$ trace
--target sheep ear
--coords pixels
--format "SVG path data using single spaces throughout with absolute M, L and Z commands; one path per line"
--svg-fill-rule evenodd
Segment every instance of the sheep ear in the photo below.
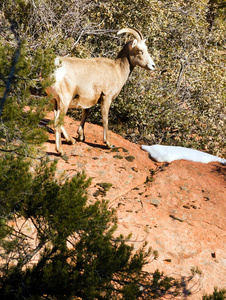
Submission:
M 134 48 L 137 44 L 138 43 L 137 39 L 134 39 L 132 44 L 132 48 Z

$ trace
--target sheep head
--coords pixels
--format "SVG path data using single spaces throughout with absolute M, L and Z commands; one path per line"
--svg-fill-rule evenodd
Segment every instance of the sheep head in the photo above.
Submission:
M 146 45 L 145 42 L 146 41 L 143 37 L 142 33 L 138 30 L 133 28 L 124 28 L 117 32 L 118 35 L 123 33 L 127 33 L 131 34 L 136 38 L 131 42 L 129 44 L 129 59 L 132 66 L 134 67 L 137 65 L 145 69 L 150 70 L 154 70 L 155 68 L 155 64 L 152 58 L 151 58 Z

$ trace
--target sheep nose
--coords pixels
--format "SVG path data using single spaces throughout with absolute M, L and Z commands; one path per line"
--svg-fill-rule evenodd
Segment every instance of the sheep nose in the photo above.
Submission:
M 153 62 L 152 63 L 147 65 L 147 69 L 152 70 L 154 70 L 156 66 L 155 65 Z

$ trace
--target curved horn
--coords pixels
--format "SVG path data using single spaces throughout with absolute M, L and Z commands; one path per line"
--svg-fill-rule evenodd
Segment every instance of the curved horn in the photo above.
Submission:
M 124 28 L 120 30 L 119 30 L 117 34 L 119 35 L 120 34 L 125 33 L 129 33 L 133 35 L 134 35 L 137 40 L 143 40 L 143 36 L 141 32 L 139 30 L 132 28 Z

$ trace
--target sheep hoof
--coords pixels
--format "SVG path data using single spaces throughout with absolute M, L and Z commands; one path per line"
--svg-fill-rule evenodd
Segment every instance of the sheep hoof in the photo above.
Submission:
M 84 142 L 85 140 L 85 136 L 79 136 L 78 139 L 79 141 Z
M 71 145 L 74 145 L 76 141 L 74 138 L 72 138 L 67 142 Z
M 112 145 L 108 142 L 106 142 L 106 145 L 108 148 L 109 149 L 115 148 L 115 145 Z
M 81 141 L 85 141 L 85 138 L 84 131 L 80 126 L 77 132 L 78 134 L 78 140 Z
M 65 155 L 65 153 L 62 149 L 62 148 L 57 149 L 56 147 L 56 151 L 61 157 Z

